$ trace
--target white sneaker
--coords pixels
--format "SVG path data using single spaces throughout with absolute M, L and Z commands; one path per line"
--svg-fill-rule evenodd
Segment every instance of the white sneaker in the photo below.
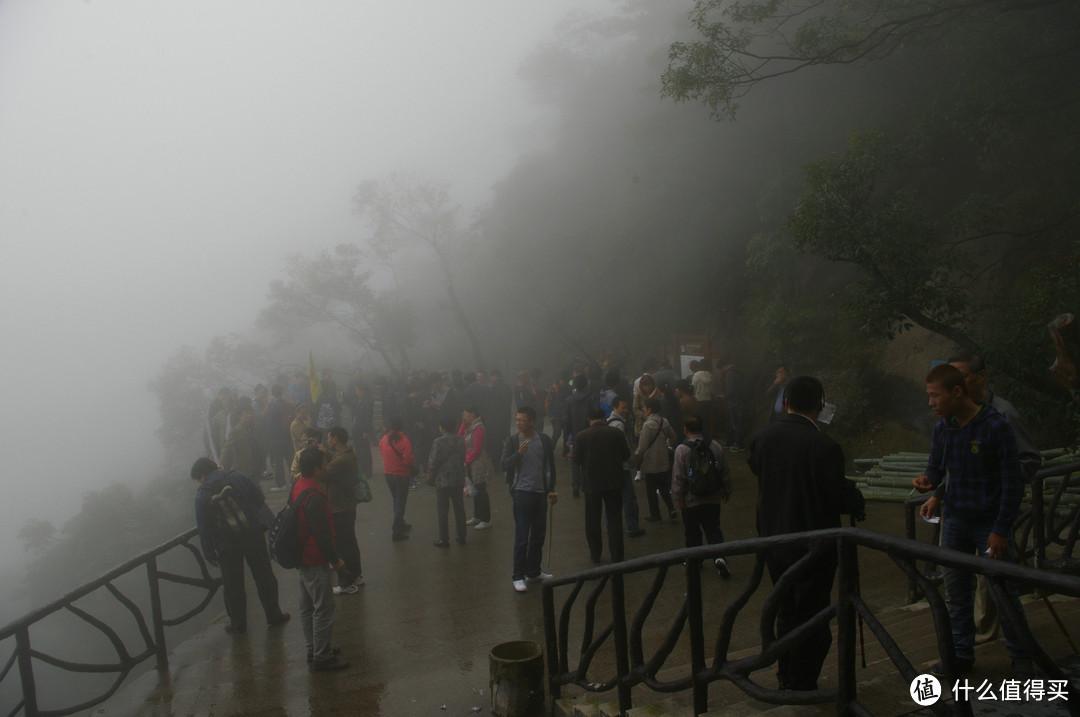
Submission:
M 526 592 L 527 588 L 526 581 L 524 580 L 513 580 L 513 586 L 516 592 Z
M 714 560 L 714 566 L 722 578 L 727 579 L 731 577 L 731 573 L 726 561 L 723 557 L 719 557 Z
M 526 582 L 539 582 L 546 579 L 554 577 L 552 574 L 541 571 L 537 576 L 532 577 L 526 576 Z
M 487 521 L 482 521 L 475 524 L 474 529 L 479 530 L 483 530 L 488 529 L 492 527 L 491 523 Z
M 481 522 L 477 518 L 473 517 L 466 521 L 466 525 L 469 526 L 474 526 Z
M 359 591 L 359 586 L 355 582 L 347 586 L 335 586 L 332 592 L 336 595 L 346 595 L 357 594 Z

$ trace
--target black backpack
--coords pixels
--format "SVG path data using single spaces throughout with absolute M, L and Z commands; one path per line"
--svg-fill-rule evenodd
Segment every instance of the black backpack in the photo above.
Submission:
M 218 527 L 221 532 L 235 535 L 245 533 L 250 529 L 252 524 L 238 497 L 235 487 L 223 481 L 223 485 L 219 491 L 210 497 L 210 508 Z
M 703 439 L 696 443 L 688 442 L 683 443 L 691 449 L 687 458 L 687 470 L 689 491 L 697 496 L 709 496 L 721 490 L 723 481 L 723 472 L 716 457 L 711 449 L 711 441 Z
M 303 546 L 300 542 L 298 513 L 308 496 L 318 491 L 316 488 L 308 488 L 300 494 L 295 502 L 289 501 L 275 517 L 269 529 L 268 536 L 268 545 L 271 558 L 283 568 L 291 569 L 299 567 L 302 563 Z

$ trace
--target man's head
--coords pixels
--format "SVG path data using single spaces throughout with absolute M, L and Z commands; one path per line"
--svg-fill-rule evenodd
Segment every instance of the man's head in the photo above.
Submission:
M 588 390 L 589 380 L 584 374 L 577 374 L 573 380 L 573 387 L 575 392 L 584 392 Z
M 688 365 L 691 372 L 697 372 L 700 368 L 700 363 L 696 360 L 691 360 Z
M 318 447 L 308 447 L 301 451 L 298 458 L 298 467 L 301 475 L 307 478 L 316 479 L 323 473 L 325 454 Z
M 523 406 L 517 410 L 515 417 L 515 423 L 517 430 L 521 433 L 528 435 L 532 433 L 535 424 L 536 414 L 535 410 L 529 406 Z
M 205 457 L 201 457 L 195 461 L 192 466 L 190 474 L 192 479 L 202 483 L 207 476 L 218 470 L 218 466 L 216 462 L 209 458 Z
M 490 379 L 491 383 L 500 383 L 502 380 L 502 376 L 501 372 L 497 369 L 490 370 Z
M 698 435 L 702 433 L 703 423 L 701 417 L 696 414 L 691 414 L 683 420 L 683 427 L 686 434 L 691 435 Z
M 442 433 L 447 434 L 452 434 L 456 432 L 457 424 L 456 419 L 450 416 L 443 416 L 439 422 L 439 428 Z
M 800 376 L 788 381 L 785 393 L 784 403 L 789 413 L 797 413 L 815 419 L 823 407 L 824 403 L 824 390 L 820 380 L 810 376 Z
M 631 405 L 626 399 L 616 398 L 612 407 L 612 411 L 623 418 L 627 418 L 630 414 L 631 410 Z
M 348 443 L 348 433 L 346 429 L 340 426 L 334 426 L 327 431 L 327 447 L 333 451 L 339 451 L 344 449 Z
M 302 443 L 304 447 L 313 447 L 318 445 L 322 439 L 322 432 L 318 429 L 314 427 L 309 427 L 304 429 L 301 435 Z
M 982 402 L 986 395 L 986 364 L 980 356 L 968 351 L 963 351 L 953 355 L 948 360 L 948 364 L 958 369 L 964 378 L 967 393 L 975 402 Z
M 597 406 L 587 408 L 586 418 L 589 424 L 591 425 L 595 423 L 601 423 L 605 421 L 606 417 L 603 409 Z
M 660 400 L 657 398 L 647 398 L 644 403 L 646 415 L 656 414 L 660 414 L 662 406 Z
M 620 375 L 618 369 L 612 369 L 605 372 L 603 379 L 605 387 L 610 389 L 614 389 L 618 387 L 620 379 Z
M 967 386 L 962 373 L 958 368 L 950 364 L 943 364 L 935 367 L 928 373 L 925 380 L 929 406 L 937 416 L 948 419 L 955 416 L 962 410 L 970 406 L 973 402 L 967 391 Z
M 775 379 L 776 383 L 782 383 L 787 380 L 789 375 L 788 368 L 784 365 L 778 365 L 775 371 Z

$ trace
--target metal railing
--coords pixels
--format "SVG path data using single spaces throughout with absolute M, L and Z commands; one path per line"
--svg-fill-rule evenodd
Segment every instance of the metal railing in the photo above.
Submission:
M 1080 487 L 1080 461 L 1038 470 L 1030 482 L 1030 503 L 1025 509 L 1023 504 L 1014 524 L 1015 552 L 1020 562 L 1040 568 L 1076 575 L 1080 574 L 1080 560 L 1074 555 L 1080 529 L 1080 502 L 1075 495 Z M 930 495 L 926 494 L 910 496 L 904 503 L 906 536 L 910 539 L 916 540 L 920 508 Z M 940 584 L 941 576 L 933 562 L 924 565 L 922 572 L 934 584 Z M 923 594 L 916 583 L 909 579 L 908 602 L 912 603 L 922 598 Z M 930 541 L 934 545 L 939 543 L 941 525 L 936 525 Z M 1052 493 L 1048 495 L 1046 491 L 1047 484 L 1053 487 Z
M 198 534 L 195 528 L 153 549 L 141 554 L 57 600 L 32 612 L 0 629 L 0 655 L 12 648 L 0 670 L 0 686 L 21 695 L 7 714 L 40 717 L 67 715 L 86 710 L 105 701 L 115 693 L 124 681 L 140 663 L 154 656 L 158 669 L 167 669 L 168 661 L 165 628 L 179 625 L 204 610 L 216 593 L 222 581 L 211 576 L 201 552 L 191 541 Z M 31 638 L 31 630 L 50 618 L 61 614 L 72 615 L 104 636 L 116 654 L 116 661 L 87 663 L 68 659 L 36 649 Z M 38 697 L 38 680 L 34 674 L 36 661 L 66 673 L 115 674 L 115 679 L 98 693 L 77 704 L 50 710 L 41 710 Z M 137 628 L 140 644 L 130 648 L 122 637 L 119 625 L 111 625 L 75 603 L 84 598 L 103 595 L 103 591 L 130 616 Z M 173 583 L 205 590 L 205 594 L 193 608 L 176 617 L 165 617 L 162 605 L 162 583 Z M 159 568 L 158 558 L 180 548 L 193 555 L 200 571 L 199 578 L 167 572 Z M 145 569 L 147 595 L 134 598 L 117 587 L 116 581 L 141 569 Z M 19 687 L 13 687 L 7 680 L 18 675 Z M 145 610 L 149 610 L 150 620 L 146 619 Z
M 730 682 L 748 696 L 766 703 L 796 705 L 836 702 L 838 714 L 870 715 L 858 698 L 856 672 L 856 620 L 859 615 L 886 652 L 906 687 L 918 674 L 893 637 L 860 596 L 857 585 L 859 547 L 882 552 L 923 589 L 928 598 L 940 656 L 952 675 L 959 674 L 953 655 L 953 642 L 946 602 L 915 565 L 920 560 L 987 576 L 1006 618 L 1023 625 L 1004 596 L 1006 582 L 1024 582 L 1048 592 L 1080 597 L 1080 577 L 1056 574 L 952 551 L 902 538 L 855 528 L 834 529 L 737 541 L 658 554 L 545 580 L 543 587 L 543 604 L 550 693 L 557 700 L 564 685 L 575 685 L 590 693 L 616 690 L 621 713 L 632 708 L 631 688 L 641 685 L 662 694 L 692 690 L 695 715 L 708 711 L 708 685 L 721 679 Z M 752 673 L 768 667 L 810 632 L 829 623 L 836 618 L 838 687 L 803 691 L 771 689 L 755 682 Z M 776 616 L 785 593 L 829 550 L 838 555 L 838 600 L 782 637 L 775 636 Z M 725 608 L 712 644 L 711 661 L 707 659 L 700 561 L 753 553 L 757 558 L 746 588 Z M 765 571 L 765 554 L 771 549 L 796 545 L 808 547 L 810 551 L 779 578 L 764 602 L 760 619 L 760 649 L 757 654 L 730 660 L 728 654 L 736 619 L 760 585 Z M 685 572 L 685 598 L 671 626 L 650 655 L 644 651 L 644 629 L 670 572 Z M 624 576 L 651 572 L 655 575 L 629 623 Z M 1027 630 L 1020 637 L 1036 663 L 1053 679 L 1068 679 Z M 689 654 L 673 664 L 688 665 L 679 676 L 664 680 L 658 676 L 688 628 Z M 571 619 L 587 586 L 581 622 L 581 650 L 572 666 L 569 653 Z M 602 649 L 614 650 L 614 671 L 597 680 L 587 674 Z M 939 714 L 971 714 L 970 702 L 939 703 L 932 708 Z M 597 606 L 606 591 L 610 596 L 610 622 L 597 628 Z M 1080 708 L 1080 687 L 1068 683 L 1069 709 Z M 556 617 L 556 590 L 570 588 Z

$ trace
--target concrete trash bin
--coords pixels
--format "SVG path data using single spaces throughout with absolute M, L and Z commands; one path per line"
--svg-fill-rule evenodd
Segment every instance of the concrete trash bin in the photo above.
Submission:
M 505 642 L 495 646 L 489 654 L 490 675 L 491 713 L 497 717 L 533 717 L 543 714 L 545 704 L 543 655 L 540 645 L 532 641 L 520 640 Z

